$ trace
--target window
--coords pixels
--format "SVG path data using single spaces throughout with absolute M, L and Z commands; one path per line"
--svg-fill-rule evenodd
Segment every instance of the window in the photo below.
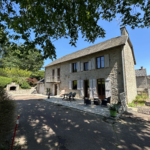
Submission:
M 74 81 L 73 82 L 73 89 L 77 89 L 77 80 L 76 80 Z
M 87 71 L 88 69 L 88 62 L 85 62 L 84 65 L 84 70 Z
M 97 57 L 97 61 L 96 59 L 97 63 L 97 68 L 104 68 L 104 56 L 100 56 L 102 57 Z
M 77 63 L 73 63 L 72 66 L 73 72 L 77 72 Z
M 54 79 L 55 74 L 55 70 L 53 68 L 52 73 L 52 78 Z
M 59 82 L 60 78 L 60 68 L 58 68 L 57 71 L 57 79 Z

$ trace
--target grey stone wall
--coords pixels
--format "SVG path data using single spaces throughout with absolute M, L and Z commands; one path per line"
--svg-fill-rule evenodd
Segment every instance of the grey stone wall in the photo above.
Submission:
M 123 73 L 122 68 L 121 51 L 121 47 L 117 47 L 119 48 L 114 48 L 110 50 L 107 50 L 93 54 L 80 58 L 66 62 L 52 66 L 46 68 L 45 79 L 46 81 L 46 77 L 50 75 L 52 75 L 52 69 L 55 69 L 60 68 L 60 73 L 61 77 L 60 78 L 61 82 L 59 85 L 59 89 L 60 91 L 65 89 L 65 91 L 66 93 L 71 92 L 76 92 L 78 98 L 80 95 L 80 91 L 78 90 L 70 90 L 69 87 L 69 81 L 76 80 L 96 79 L 101 78 L 108 78 L 108 76 L 111 80 L 111 85 L 112 101 L 115 102 L 119 101 L 119 93 L 123 92 Z M 109 54 L 109 61 L 110 59 L 109 67 L 105 68 L 89 70 L 90 71 L 83 71 L 72 73 L 69 72 L 69 65 L 70 63 L 74 63 L 79 61 L 82 62 L 86 62 L 90 61 L 93 57 L 95 58 L 99 56 L 103 56 L 105 54 Z M 45 88 L 51 88 L 52 91 L 53 89 L 53 83 L 45 83 Z
M 136 81 L 135 70 L 134 65 L 134 61 L 131 48 L 130 47 L 127 41 L 126 43 L 123 50 L 124 54 L 124 59 L 125 75 L 125 83 L 126 87 L 127 101 L 128 103 L 132 102 L 135 98 L 137 94 Z
M 147 77 L 136 77 L 136 80 L 137 88 L 147 88 Z
M 36 89 L 37 88 L 33 87 L 30 89 L 23 89 L 16 91 L 6 91 L 10 94 L 36 94 Z

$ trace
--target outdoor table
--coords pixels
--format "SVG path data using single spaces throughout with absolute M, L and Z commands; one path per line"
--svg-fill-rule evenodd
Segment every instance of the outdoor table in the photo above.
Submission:
M 65 95 L 66 96 L 70 95 L 68 94 L 61 94 L 64 95 L 64 98 L 63 96 L 62 100 L 66 98 Z

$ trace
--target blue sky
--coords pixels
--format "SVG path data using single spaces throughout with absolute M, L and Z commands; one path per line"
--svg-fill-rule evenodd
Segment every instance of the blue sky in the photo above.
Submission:
M 116 20 L 118 19 L 114 19 L 112 22 L 102 21 L 104 20 L 99 20 L 98 24 L 103 28 L 105 29 L 106 34 L 105 38 L 97 38 L 94 43 L 89 43 L 82 38 L 82 34 L 80 33 L 79 32 L 79 37 L 76 46 L 78 47 L 71 46 L 69 43 L 69 41 L 71 40 L 62 38 L 52 43 L 55 45 L 56 49 L 56 51 L 57 59 L 63 56 L 74 52 L 93 45 L 104 41 L 121 35 L 119 21 Z M 133 45 L 136 61 L 135 69 L 140 69 L 142 65 L 144 69 L 145 67 L 148 75 L 150 75 L 150 28 L 139 28 L 131 29 L 131 27 L 130 26 L 126 26 L 126 28 L 129 34 L 130 39 Z M 44 61 L 44 66 L 45 66 L 51 62 L 53 62 L 49 59 L 48 59 Z

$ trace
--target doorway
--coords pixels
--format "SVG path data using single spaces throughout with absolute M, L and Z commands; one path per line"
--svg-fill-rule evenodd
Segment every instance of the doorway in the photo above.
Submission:
M 54 95 L 57 95 L 57 84 L 54 84 L 55 90 Z
M 105 99 L 105 79 L 103 78 L 99 79 L 97 79 L 97 83 L 98 97 L 101 99 Z
M 89 80 L 84 80 L 84 93 L 85 97 L 89 97 Z

